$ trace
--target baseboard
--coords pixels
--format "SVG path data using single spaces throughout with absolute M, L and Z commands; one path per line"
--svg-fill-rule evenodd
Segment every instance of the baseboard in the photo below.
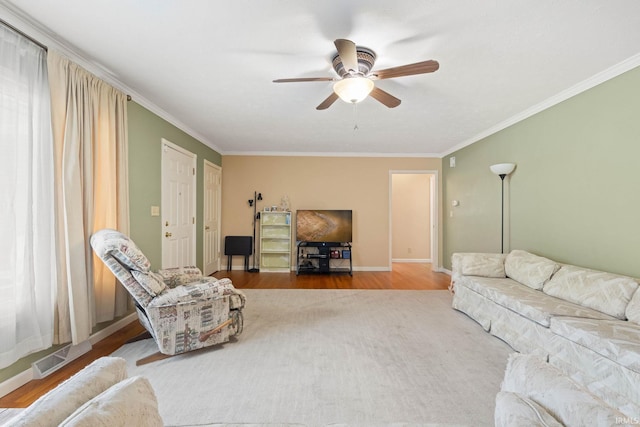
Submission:
M 435 272 L 440 272 L 445 273 L 449 275 L 452 275 L 452 271 L 443 267 L 438 267 L 437 269 L 435 268 L 432 270 Z
M 391 267 L 368 267 L 364 266 L 366 267 L 353 267 L 352 270 L 355 271 L 360 271 L 379 272 L 386 272 L 391 271 Z
M 90 336 L 89 341 L 93 345 L 105 338 L 121 329 L 139 318 L 136 312 L 133 312 L 114 323 L 97 332 Z
M 404 263 L 430 263 L 433 261 L 430 259 L 409 259 L 399 258 L 395 258 L 391 260 L 393 261 L 391 262 Z
M 33 367 L 26 370 L 0 383 L 0 398 L 14 391 L 18 388 L 26 384 L 34 379 Z M 137 319 L 137 313 L 134 312 L 114 323 L 90 336 L 89 342 L 93 345 L 112 334 L 116 332 Z
M 33 370 L 30 368 L 6 380 L 0 384 L 0 397 L 3 397 L 8 394 L 12 392 L 18 388 L 26 384 L 33 379 Z

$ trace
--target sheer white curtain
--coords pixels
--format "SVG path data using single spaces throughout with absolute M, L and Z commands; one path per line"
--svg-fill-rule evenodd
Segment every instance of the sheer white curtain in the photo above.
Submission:
M 127 312 L 128 295 L 100 260 L 95 260 L 89 242 L 91 235 L 101 228 L 114 228 L 128 234 L 129 229 L 126 95 L 117 90 L 61 55 L 50 49 L 48 55 L 48 70 L 51 93 L 52 119 L 55 153 L 56 193 L 56 216 L 58 224 L 58 244 L 59 268 L 55 342 L 78 344 L 88 338 L 96 322 L 108 321 Z
M 28 353 L 50 347 L 52 343 L 56 272 L 53 183 L 54 171 L 49 89 L 47 80 L 46 51 L 0 23 L 0 149 L 2 161 L 0 170 L 0 368 L 6 367 Z

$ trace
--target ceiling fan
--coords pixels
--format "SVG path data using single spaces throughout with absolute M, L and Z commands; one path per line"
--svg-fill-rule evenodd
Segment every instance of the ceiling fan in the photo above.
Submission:
M 439 67 L 439 62 L 431 60 L 375 71 L 371 71 L 376 59 L 376 52 L 364 47 L 356 46 L 354 42 L 344 39 L 338 39 L 334 41 L 337 51 L 332 63 L 334 69 L 340 78 L 326 77 L 294 78 L 272 80 L 277 83 L 327 81 L 335 81 L 331 95 L 315 108 L 319 110 L 323 110 L 329 107 L 339 98 L 349 103 L 359 103 L 369 95 L 389 108 L 397 107 L 402 101 L 387 92 L 375 86 L 374 80 L 386 79 L 435 72 Z

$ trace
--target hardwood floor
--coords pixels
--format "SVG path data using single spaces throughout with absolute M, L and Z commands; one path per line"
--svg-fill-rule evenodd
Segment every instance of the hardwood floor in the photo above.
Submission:
M 298 276 L 294 273 L 251 273 L 237 270 L 216 272 L 213 276 L 217 278 L 229 277 L 237 288 L 242 289 L 371 289 L 410 290 L 446 290 L 451 277 L 445 273 L 432 272 L 430 264 L 406 263 L 394 263 L 392 272 L 353 272 L 353 277 L 347 274 L 325 275 L 302 275 Z M 144 328 L 136 321 L 99 342 L 94 345 L 92 350 L 61 369 L 40 380 L 33 380 L 0 399 L 0 408 L 23 408 L 28 406 L 39 397 L 47 392 L 94 360 L 112 353 L 129 340 L 144 332 Z
M 237 288 L 252 289 L 384 289 L 407 290 L 440 290 L 447 289 L 450 279 L 449 274 L 433 272 L 430 264 L 408 263 L 394 263 L 392 272 L 373 272 L 369 271 L 363 272 L 359 271 L 353 272 L 353 277 L 346 274 L 320 275 L 312 274 L 308 275 L 302 274 L 298 276 L 294 273 L 253 273 L 237 270 L 216 272 L 212 275 L 218 278 L 229 277 Z

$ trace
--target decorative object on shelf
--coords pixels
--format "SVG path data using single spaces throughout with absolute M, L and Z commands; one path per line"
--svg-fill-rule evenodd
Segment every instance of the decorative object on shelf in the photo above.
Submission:
M 253 267 L 247 271 L 252 272 L 259 272 L 259 269 L 256 264 L 256 223 L 260 218 L 260 214 L 257 210 L 257 202 L 262 200 L 262 194 L 254 191 L 254 198 L 248 200 L 249 207 L 253 207 Z
M 501 180 L 502 187 L 501 200 L 501 253 L 504 253 L 504 181 L 505 177 L 512 173 L 516 166 L 516 164 L 512 163 L 501 163 L 490 166 L 490 170 L 495 174 L 499 176 Z
M 290 211 L 290 204 L 289 197 L 286 195 L 284 195 L 281 199 L 280 207 L 282 211 Z

